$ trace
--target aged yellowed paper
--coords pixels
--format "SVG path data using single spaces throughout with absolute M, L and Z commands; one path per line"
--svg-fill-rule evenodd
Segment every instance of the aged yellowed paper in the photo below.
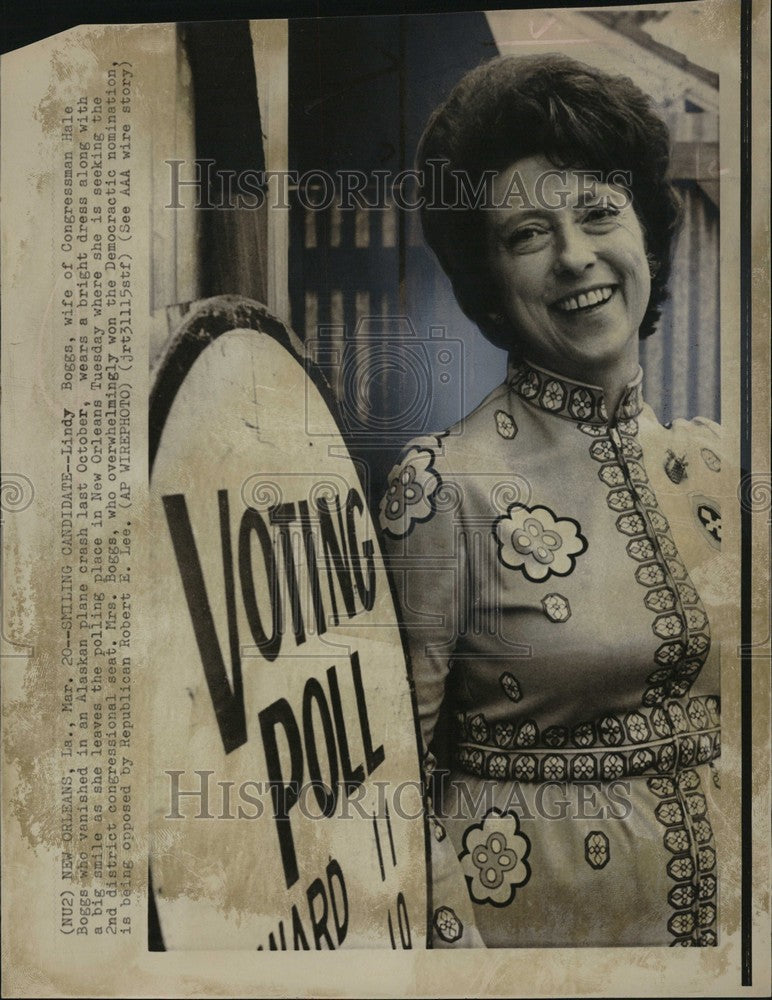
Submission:
M 84 26 L 3 56 L 0 67 L 2 146 L 2 450 L 3 972 L 9 996 L 293 995 L 330 996 L 766 995 L 769 990 L 769 197 L 769 3 L 697 0 L 676 4 L 234 22 Z M 669 147 L 667 176 L 655 150 Z

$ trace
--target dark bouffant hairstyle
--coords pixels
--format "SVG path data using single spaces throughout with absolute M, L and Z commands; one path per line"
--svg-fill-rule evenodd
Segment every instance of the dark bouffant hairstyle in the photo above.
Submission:
M 418 146 L 417 167 L 424 177 L 422 219 L 424 235 L 451 280 L 459 304 L 490 341 L 507 348 L 515 347 L 518 333 L 491 320 L 490 312 L 496 312 L 497 295 L 486 261 L 482 207 L 442 208 L 431 184 L 439 170 L 428 161 L 448 161 L 441 171 L 463 171 L 472 190 L 489 170 L 499 171 L 525 157 L 542 154 L 558 168 L 600 171 L 605 176 L 614 171 L 628 171 L 634 208 L 643 230 L 652 276 L 651 296 L 640 329 L 641 339 L 654 333 L 667 292 L 672 244 L 681 222 L 680 199 L 667 177 L 670 153 L 668 128 L 653 109 L 650 100 L 629 78 L 610 75 L 561 55 L 495 58 L 466 74 L 452 91 L 445 103 L 433 112 Z

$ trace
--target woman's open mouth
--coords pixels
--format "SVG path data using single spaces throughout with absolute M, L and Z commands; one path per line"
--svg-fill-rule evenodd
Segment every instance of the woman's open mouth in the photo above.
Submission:
M 616 290 L 614 286 L 603 286 L 560 299 L 552 307 L 565 314 L 573 314 L 586 312 L 604 305 L 612 298 Z

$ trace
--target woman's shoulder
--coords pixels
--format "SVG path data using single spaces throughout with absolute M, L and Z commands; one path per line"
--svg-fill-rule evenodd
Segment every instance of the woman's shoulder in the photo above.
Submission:
M 399 454 L 398 465 L 405 459 L 409 459 L 417 452 L 423 451 L 431 453 L 439 463 L 447 463 L 467 452 L 476 450 L 482 438 L 488 435 L 491 430 L 498 430 L 500 435 L 506 436 L 506 427 L 501 427 L 505 403 L 508 393 L 508 383 L 504 382 L 491 391 L 473 410 L 451 425 L 441 431 L 416 436 L 403 445 Z
M 459 434 L 467 427 L 475 428 L 487 423 L 509 397 L 510 389 L 508 382 L 504 381 L 488 393 L 477 406 L 453 425 L 450 431 Z
M 705 467 L 711 472 L 721 471 L 722 451 L 722 428 L 717 422 L 707 417 L 697 416 L 689 419 L 677 418 L 666 424 L 661 424 L 649 408 L 645 407 L 641 416 L 649 427 L 658 444 L 664 451 L 666 465 L 668 460 L 685 469 L 690 464 L 693 472 L 698 467 Z
M 710 418 L 699 416 L 690 419 L 678 418 L 673 420 L 667 428 L 673 433 L 688 439 L 697 441 L 701 440 L 708 441 L 720 446 L 721 440 L 721 425 Z
M 720 424 L 709 418 L 701 416 L 696 416 L 692 418 L 676 418 L 665 424 L 660 423 L 653 411 L 646 405 L 641 416 L 657 427 L 661 433 L 671 438 L 696 443 L 702 442 L 720 446 L 722 438 L 722 429 Z
M 436 511 L 435 496 L 443 482 L 443 475 L 437 465 L 442 461 L 447 431 L 436 434 L 426 434 L 414 438 L 404 445 L 387 478 L 386 489 L 379 506 L 379 521 L 387 538 L 395 539 L 402 538 L 411 533 L 415 525 L 432 520 Z
M 478 485 L 471 480 L 479 477 L 482 469 L 497 469 L 496 456 L 491 453 L 497 435 L 490 432 L 498 426 L 499 436 L 507 437 L 507 429 L 501 422 L 507 417 L 500 405 L 507 392 L 507 385 L 503 384 L 492 391 L 471 413 L 441 432 L 419 435 L 404 444 L 387 478 L 386 492 L 381 501 L 379 513 L 382 527 L 390 537 L 401 537 L 411 532 L 415 525 L 434 520 L 437 513 L 455 514 L 464 497 L 468 499 Z
M 510 458 L 512 442 L 517 433 L 517 425 L 511 411 L 511 395 L 508 383 L 504 382 L 488 393 L 476 407 L 450 427 L 446 431 L 444 453 L 449 462 L 460 471 L 471 465 L 475 469 L 482 463 L 497 462 L 502 448 Z

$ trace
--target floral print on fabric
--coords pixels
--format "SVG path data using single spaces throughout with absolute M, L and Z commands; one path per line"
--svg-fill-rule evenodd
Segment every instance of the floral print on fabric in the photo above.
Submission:
M 487 947 L 711 945 L 717 940 L 716 852 L 709 823 L 720 744 L 718 642 L 710 643 L 710 624 L 719 623 L 724 596 L 708 584 L 703 605 L 698 592 L 720 567 L 708 540 L 707 510 L 701 523 L 695 504 L 727 493 L 701 448 L 718 449 L 717 434 L 697 421 L 678 421 L 667 431 L 641 399 L 637 379 L 608 421 L 601 391 L 513 360 L 509 379 L 443 440 L 441 448 L 413 440 L 408 447 L 433 453 L 440 484 L 429 498 L 433 517 L 395 545 L 386 533 L 411 610 L 433 616 L 410 637 L 418 700 L 425 710 L 424 731 L 435 733 L 437 705 L 447 710 L 444 750 L 453 779 L 445 785 L 443 827 L 429 820 L 429 840 L 433 855 L 449 851 L 460 876 L 461 899 L 435 880 L 430 918 L 434 947 L 466 946 L 476 930 Z M 624 781 L 626 804 L 607 811 L 544 815 L 541 795 L 566 782 L 610 792 Z M 442 574 L 425 573 L 411 585 L 408 574 L 421 557 L 430 568 L 444 560 Z M 433 918 L 438 909 L 452 909 L 464 929 L 453 943 L 453 919 L 443 912 L 441 934 Z M 671 472 L 687 473 L 676 486 L 663 467 L 669 450 L 674 455 Z M 442 497 L 454 489 L 459 499 L 451 517 Z M 635 919 L 630 917 L 629 885 L 635 885 Z M 513 848 L 515 835 L 528 842 L 528 851 Z
M 505 672 L 500 677 L 500 683 L 507 697 L 514 702 L 519 702 L 522 698 L 522 692 L 521 687 L 517 679 L 509 672 Z
M 463 851 L 460 858 L 467 881 L 471 899 L 478 904 L 488 904 L 499 907 L 507 906 L 513 901 L 517 888 L 525 885 L 530 877 L 530 868 L 526 859 L 530 850 L 530 841 L 520 830 L 518 815 L 512 811 L 503 813 L 495 807 L 486 813 L 481 822 L 468 827 L 463 836 Z
M 433 465 L 435 454 L 426 447 L 413 447 L 406 453 L 400 466 L 395 467 L 389 475 L 389 486 L 380 506 L 380 521 L 382 529 L 394 538 L 403 537 L 410 533 L 415 523 L 429 520 L 434 514 L 433 498 L 441 484 L 441 480 Z
M 495 417 L 497 432 L 503 438 L 513 440 L 517 433 L 517 426 L 512 415 L 500 409 L 495 412 Z
M 659 801 L 654 811 L 657 819 L 664 828 L 663 843 L 671 859 L 667 865 L 667 873 L 675 884 L 668 894 L 668 901 L 673 911 L 668 923 L 668 929 L 674 938 L 673 945 L 711 946 L 716 944 L 717 896 L 716 855 L 712 829 L 707 814 L 707 806 L 697 770 L 687 768 L 672 777 L 663 776 L 649 779 L 647 783 L 649 789 Z
M 585 858 L 589 866 L 595 870 L 599 870 L 605 867 L 608 863 L 610 859 L 609 840 L 606 834 L 600 831 L 592 831 L 585 837 Z
M 432 815 L 430 818 L 430 825 L 432 833 L 436 842 L 440 843 L 446 838 L 446 832 L 444 826 Z
M 552 593 L 545 596 L 542 600 L 542 606 L 548 619 L 553 622 L 558 623 L 565 623 L 571 616 L 571 611 L 568 599 L 559 593 Z
M 563 407 L 565 400 L 565 390 L 560 380 L 554 378 L 546 382 L 541 399 L 542 404 L 545 409 L 553 411 L 559 410 Z
M 576 383 L 564 376 L 558 376 L 525 363 L 514 365 L 510 377 L 510 387 L 527 401 L 534 402 L 544 410 L 580 421 L 594 423 L 605 423 L 608 418 L 602 388 Z M 642 405 L 641 381 L 637 380 L 628 386 L 619 405 L 619 415 L 625 419 L 632 419 L 641 411 Z
M 453 943 L 460 939 L 463 933 L 463 925 L 451 907 L 447 906 L 442 906 L 435 909 L 433 921 L 435 929 L 440 939 L 447 943 Z
M 688 766 L 707 763 L 720 755 L 720 710 L 716 696 L 698 696 L 689 699 L 683 712 L 679 703 L 672 703 L 666 712 L 663 707 L 644 707 L 621 715 L 606 714 L 595 722 L 580 723 L 571 730 L 562 726 L 551 726 L 541 730 L 534 720 L 526 719 L 521 722 L 492 722 L 482 713 L 456 713 L 458 744 L 456 760 L 461 769 L 482 778 L 525 781 L 576 780 L 614 780 L 670 770 L 676 758 Z M 507 694 L 518 681 L 508 672 L 501 675 L 500 684 Z M 670 677 L 670 669 L 661 668 L 662 678 L 657 671 L 648 678 L 653 685 Z
M 655 665 L 671 668 L 662 672 L 655 670 L 649 677 L 649 685 L 644 692 L 642 702 L 645 706 L 659 705 L 667 697 L 681 697 L 686 694 L 705 661 L 710 645 L 709 623 L 672 538 L 668 521 L 660 511 L 656 496 L 648 486 L 645 470 L 634 457 L 641 454 L 639 443 L 634 439 L 638 421 L 632 420 L 629 426 L 622 425 L 594 439 L 589 448 L 590 456 L 600 464 L 599 477 L 609 488 L 606 504 L 617 514 L 616 529 L 630 540 L 626 544 L 627 555 L 639 565 L 635 572 L 636 581 L 647 590 L 643 602 L 655 615 L 652 625 L 654 633 L 663 641 L 655 654 Z M 692 498 L 695 514 L 709 541 L 719 547 L 697 512 L 698 504 L 707 502 L 705 497 Z M 679 476 L 685 479 L 685 458 Z M 709 525 L 716 531 L 712 518 Z
M 518 502 L 509 506 L 508 511 L 494 522 L 493 530 L 498 546 L 498 557 L 505 566 L 522 572 L 529 581 L 544 581 L 551 575 L 565 577 L 573 571 L 577 556 L 587 549 L 587 541 L 581 533 L 579 523 L 571 518 L 557 518 L 547 507 L 537 506 L 530 508 Z
M 593 415 L 593 408 L 592 397 L 588 390 L 580 388 L 575 388 L 571 394 L 569 405 L 569 411 L 572 417 L 583 420 Z

